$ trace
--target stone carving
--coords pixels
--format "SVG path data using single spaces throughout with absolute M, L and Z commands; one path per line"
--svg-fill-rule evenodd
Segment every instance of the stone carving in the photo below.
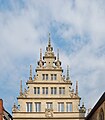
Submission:
M 45 109 L 45 117 L 49 118 L 53 117 L 53 109 Z

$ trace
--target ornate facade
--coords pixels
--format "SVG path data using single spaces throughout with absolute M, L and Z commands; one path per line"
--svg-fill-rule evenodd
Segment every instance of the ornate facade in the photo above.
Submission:
M 61 62 L 59 59 L 59 50 L 56 57 L 53 51 L 53 47 L 51 45 L 50 37 L 49 35 L 48 46 L 46 47 L 46 51 L 43 57 L 42 56 L 42 50 L 40 50 L 40 60 L 38 61 L 38 65 L 36 69 L 36 73 L 33 78 L 32 73 L 32 67 L 30 64 L 30 75 L 29 79 L 26 83 L 27 87 L 27 89 L 25 89 L 23 93 L 22 88 L 22 82 L 21 80 L 20 87 L 20 94 L 17 99 L 18 99 L 18 108 L 15 103 L 12 109 L 13 115 L 13 119 L 16 120 L 24 120 L 22 119 L 31 120 L 31 119 L 38 120 L 46 120 L 44 119 L 51 120 L 61 120 L 59 119 L 66 120 L 84 120 L 85 118 L 85 108 L 83 104 L 80 108 L 80 99 L 81 99 L 78 94 L 78 82 L 76 82 L 76 90 L 72 89 L 72 82 L 69 76 L 69 69 L 67 66 L 67 74 L 66 78 L 63 74 L 63 70 L 61 66 Z

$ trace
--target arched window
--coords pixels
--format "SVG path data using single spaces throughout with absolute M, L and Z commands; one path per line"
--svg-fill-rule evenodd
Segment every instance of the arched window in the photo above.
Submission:
M 101 109 L 99 115 L 99 120 L 104 120 L 104 112 L 102 108 Z

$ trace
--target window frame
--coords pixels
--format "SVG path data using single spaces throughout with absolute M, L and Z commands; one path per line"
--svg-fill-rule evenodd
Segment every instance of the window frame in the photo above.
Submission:
M 51 102 L 46 102 L 46 108 L 49 109 L 53 109 L 53 103 Z
M 64 102 L 58 102 L 58 112 L 64 112 Z
M 41 102 L 35 102 L 35 112 L 41 112 Z
M 57 93 L 57 87 L 51 87 L 51 95 L 56 95 Z
M 66 105 L 66 112 L 72 112 L 73 111 L 73 107 L 72 102 L 67 102 Z
M 32 112 L 32 102 L 26 102 L 26 112 Z

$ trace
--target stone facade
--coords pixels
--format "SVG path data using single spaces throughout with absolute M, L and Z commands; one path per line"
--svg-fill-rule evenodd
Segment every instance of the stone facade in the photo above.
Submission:
M 13 119 L 16 120 L 21 120 L 25 119 L 28 120 L 32 119 L 37 120 L 46 120 L 44 119 L 50 120 L 48 119 L 53 120 L 53 119 L 58 120 L 62 119 L 63 120 L 84 120 L 85 118 L 85 108 L 83 104 L 80 108 L 80 99 L 81 99 L 78 94 L 78 82 L 76 82 L 76 90 L 72 89 L 72 82 L 69 76 L 69 69 L 67 66 L 67 77 L 63 76 L 63 70 L 61 66 L 61 62 L 59 59 L 59 50 L 56 57 L 53 51 L 53 47 L 51 45 L 50 37 L 49 35 L 48 46 L 46 47 L 46 51 L 43 57 L 42 56 L 42 50 L 40 50 L 40 60 L 38 61 L 38 65 L 36 69 L 36 75 L 32 76 L 32 67 L 30 64 L 30 75 L 29 79 L 26 83 L 27 87 L 28 88 L 23 91 L 22 88 L 22 82 L 21 80 L 20 87 L 20 94 L 17 99 L 18 99 L 18 102 L 19 108 L 15 103 L 12 109 L 13 115 Z
M 86 120 L 105 120 L 105 92 L 102 96 L 93 108 L 86 118 Z

